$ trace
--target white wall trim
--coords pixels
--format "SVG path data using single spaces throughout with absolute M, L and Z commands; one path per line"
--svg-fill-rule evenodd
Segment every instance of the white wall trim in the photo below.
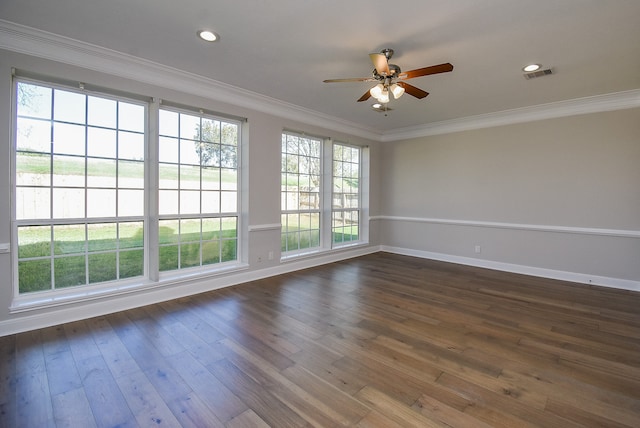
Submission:
M 0 322 L 0 337 L 8 335 L 75 321 L 179 298 L 197 294 L 274 276 L 308 268 L 374 253 L 380 251 L 379 246 L 362 246 L 360 247 L 333 251 L 311 258 L 305 258 L 258 270 L 236 272 L 229 275 L 188 280 L 176 286 L 176 281 L 171 282 L 171 286 L 164 286 L 113 297 L 108 297 L 87 301 L 80 305 L 65 304 L 43 312 L 19 315 Z
M 382 220 L 408 222 L 413 222 L 462 226 L 493 228 L 519 230 L 545 232 L 565 233 L 585 235 L 593 235 L 632 238 L 640 238 L 640 231 L 636 230 L 593 228 L 528 224 L 466 220 L 447 219 L 437 218 L 414 217 L 394 216 L 379 215 L 370 217 L 371 221 Z
M 579 273 L 534 267 L 459 256 L 447 254 L 382 245 L 380 248 L 381 251 L 410 256 L 465 265 L 501 271 L 546 278 L 579 283 L 640 292 L 640 281 L 636 281 L 616 278 L 591 275 Z
M 250 225 L 248 227 L 248 231 L 251 232 L 260 231 L 281 230 L 282 226 L 280 223 L 274 223 L 270 224 L 266 224 Z
M 521 123 L 571 116 L 640 107 L 640 89 L 587 97 L 544 104 L 496 112 L 416 126 L 396 129 L 384 133 L 381 141 L 388 142 L 465 131 Z
M 198 75 L 123 53 L 55 34 L 0 19 L 0 48 L 88 69 L 200 96 L 268 114 L 342 132 L 375 141 L 387 142 L 541 120 L 582 114 L 640 107 L 640 89 L 544 104 L 431 123 L 381 132 L 369 127 L 315 111 Z

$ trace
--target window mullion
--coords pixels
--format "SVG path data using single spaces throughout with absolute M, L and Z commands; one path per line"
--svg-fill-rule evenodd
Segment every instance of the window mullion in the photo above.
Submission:
M 322 174 L 321 178 L 322 186 L 321 221 L 321 247 L 329 249 L 332 247 L 332 205 L 333 177 L 333 144 L 332 139 L 328 138 L 324 140 L 322 156 Z
M 147 271 L 146 276 L 153 281 L 159 281 L 159 193 L 158 189 L 159 185 L 159 111 L 160 101 L 154 98 L 149 105 L 147 139 L 145 171 L 146 204 L 145 209 L 147 221 L 145 223 L 146 229 L 144 234 L 145 238 L 146 257 L 145 264 Z

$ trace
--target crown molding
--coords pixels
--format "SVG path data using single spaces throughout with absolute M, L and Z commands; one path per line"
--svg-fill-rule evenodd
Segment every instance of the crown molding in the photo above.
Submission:
M 150 84 L 204 97 L 236 106 L 376 141 L 387 142 L 535 121 L 576 115 L 640 107 L 640 89 L 588 97 L 520 108 L 396 129 L 383 132 L 352 122 L 302 107 L 192 73 L 120 52 L 0 19 L 0 49 L 16 52 Z
M 514 109 L 437 122 L 416 126 L 396 129 L 383 134 L 381 141 L 388 142 L 478 129 L 522 123 L 571 116 L 640 107 L 640 89 L 568 100 Z
M 164 65 L 131 55 L 26 26 L 0 19 L 0 48 L 19 53 L 54 61 L 174 90 L 211 99 L 232 105 L 280 117 L 330 129 L 378 142 L 383 134 L 359 124 L 321 113 L 189 72 Z

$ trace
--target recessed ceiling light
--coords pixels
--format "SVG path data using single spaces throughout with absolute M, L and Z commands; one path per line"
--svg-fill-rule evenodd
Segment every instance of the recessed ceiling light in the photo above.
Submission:
M 542 67 L 541 66 L 540 64 L 532 64 L 525 66 L 522 70 L 526 72 L 533 72 L 538 70 Z
M 206 41 L 211 42 L 217 41 L 219 38 L 219 36 L 213 32 L 209 30 L 201 30 L 197 32 L 197 33 L 200 38 Z

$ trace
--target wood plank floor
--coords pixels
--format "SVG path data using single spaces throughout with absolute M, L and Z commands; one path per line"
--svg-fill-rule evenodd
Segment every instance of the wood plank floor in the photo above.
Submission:
M 0 338 L 0 427 L 299 427 L 303 426 L 414 427 L 640 427 L 640 293 L 586 286 L 383 253 L 376 254 L 245 284 L 192 297 L 49 328 Z

